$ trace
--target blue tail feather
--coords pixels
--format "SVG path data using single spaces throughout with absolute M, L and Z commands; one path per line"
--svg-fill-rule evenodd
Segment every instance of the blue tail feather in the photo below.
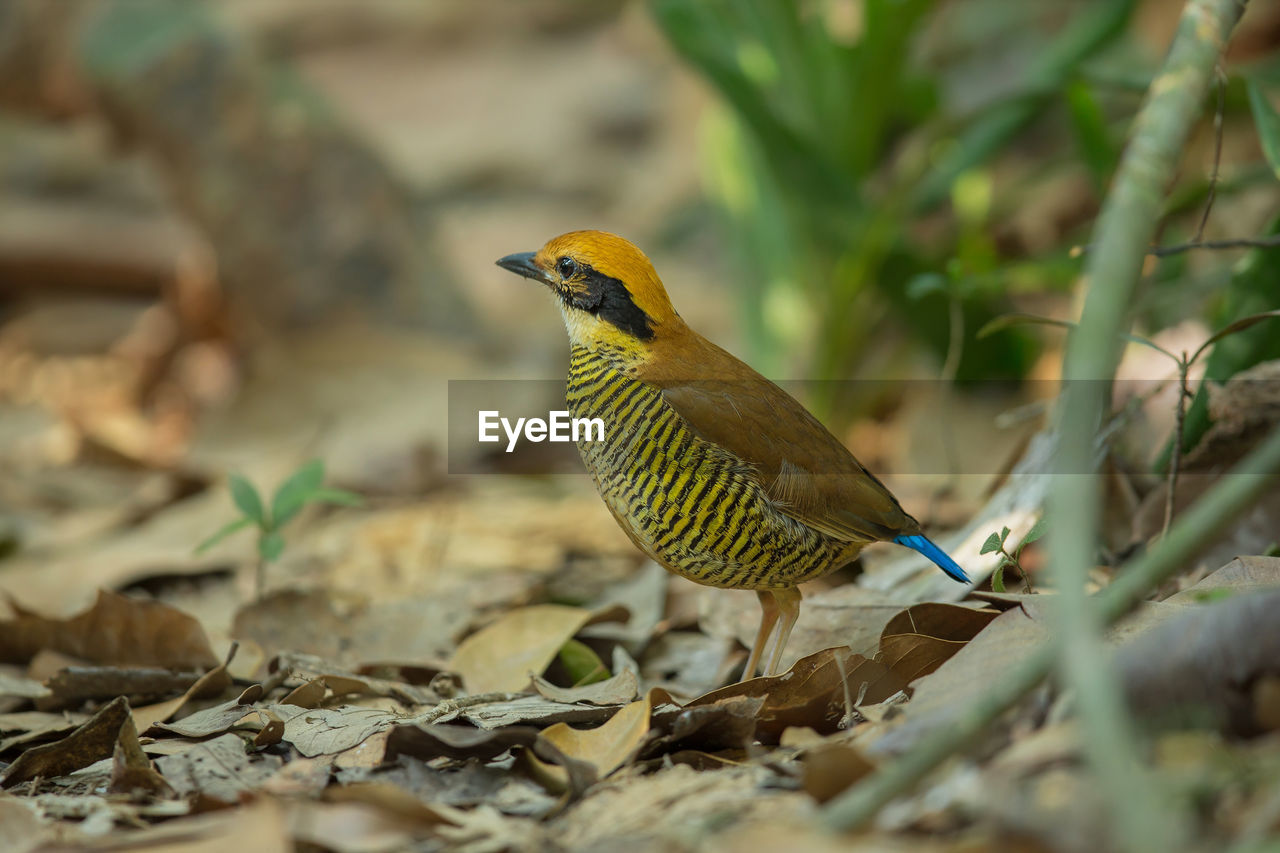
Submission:
M 933 562 L 947 575 L 957 581 L 964 583 L 970 582 L 966 573 L 955 561 L 933 542 L 923 535 L 903 535 L 896 537 L 893 541 L 898 544 L 907 547 L 920 553 L 928 558 Z

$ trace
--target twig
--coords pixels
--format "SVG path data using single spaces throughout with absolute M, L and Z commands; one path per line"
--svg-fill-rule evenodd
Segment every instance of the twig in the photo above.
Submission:
M 1243 461 L 1214 484 L 1149 551 L 1117 571 L 1115 580 L 1093 598 L 1103 623 L 1112 624 L 1185 566 L 1186 562 L 1218 536 L 1223 528 L 1248 510 L 1260 496 L 1275 488 L 1275 473 L 1280 470 L 1280 429 L 1276 429 Z M 987 727 L 1045 679 L 1057 658 L 1051 644 L 1042 644 L 994 685 L 951 724 L 924 737 L 911 751 L 898 760 L 883 766 L 865 779 L 827 804 L 820 817 L 824 826 L 831 831 L 846 831 L 864 825 L 887 803 L 911 789 L 939 765 L 974 741 Z
M 1269 248 L 1280 246 L 1280 234 L 1263 238 L 1245 238 L 1190 242 L 1188 243 L 1149 248 L 1146 254 L 1150 256 L 1165 257 L 1193 250 L 1225 250 L 1243 248 Z
M 1245 248 L 1272 248 L 1280 245 L 1280 234 L 1262 238 L 1236 238 L 1193 242 L 1149 247 L 1146 251 L 1146 256 L 1166 257 L 1194 250 L 1227 250 Z M 1073 258 L 1095 251 L 1096 247 L 1093 243 L 1071 247 L 1070 253 Z
M 1213 164 L 1208 185 L 1205 206 L 1196 232 L 1191 242 L 1200 244 L 1216 197 L 1223 142 L 1223 123 L 1225 108 L 1225 92 L 1226 78 L 1221 66 L 1217 64 L 1214 69 L 1216 82 L 1217 102 L 1214 117 L 1215 148 Z
M 1190 395 L 1188 380 L 1190 364 L 1187 353 L 1183 350 L 1178 367 L 1179 371 L 1174 439 L 1170 468 L 1168 476 L 1162 535 L 1166 535 L 1171 525 L 1174 511 L 1177 483 L 1180 471 L 1186 404 L 1186 400 Z

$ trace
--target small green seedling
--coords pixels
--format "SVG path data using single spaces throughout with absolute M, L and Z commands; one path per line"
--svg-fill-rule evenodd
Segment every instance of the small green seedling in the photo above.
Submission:
M 256 527 L 258 531 L 256 577 L 256 589 L 259 599 L 263 594 L 265 565 L 281 557 L 286 543 L 280 529 L 309 504 L 331 504 L 354 507 L 363 503 L 360 495 L 344 490 L 324 487 L 325 468 L 322 460 L 317 459 L 304 464 L 280 485 L 273 495 L 268 509 L 256 488 L 241 475 L 230 475 L 229 484 L 233 502 L 242 515 L 224 526 L 197 546 L 196 553 L 202 553 L 243 528 Z
M 999 533 L 992 533 L 983 544 L 980 553 L 985 554 L 998 552 L 1001 556 L 1001 561 L 992 575 L 992 589 L 996 592 L 1005 592 L 1003 574 L 1006 567 L 1012 567 L 1016 569 L 1024 585 L 1024 591 L 1030 593 L 1032 589 L 1027 573 L 1020 564 L 1020 554 L 1025 547 L 1041 538 L 1046 533 L 1046 519 L 1042 516 L 1032 527 L 1011 554 L 1006 548 L 1006 543 L 1011 531 L 1008 527 L 1003 527 Z

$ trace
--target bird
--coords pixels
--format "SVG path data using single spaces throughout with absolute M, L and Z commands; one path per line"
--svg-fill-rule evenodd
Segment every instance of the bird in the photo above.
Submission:
M 739 359 L 690 328 L 675 310 L 651 261 L 637 246 L 616 234 L 583 229 L 556 236 L 536 251 L 511 254 L 496 261 L 497 266 L 546 286 L 556 297 L 571 344 L 565 400 L 572 418 L 600 418 L 605 435 L 579 434 L 578 450 L 601 498 L 623 531 L 639 549 L 670 572 L 705 586 L 756 591 L 761 607 L 761 623 L 740 680 L 752 680 L 772 637 L 766 675 L 776 675 L 803 599 L 797 585 L 848 566 L 870 542 L 890 541 L 922 553 L 958 583 L 970 582 L 961 566 L 925 535 L 918 521 L 906 512 L 891 492 L 801 403 Z

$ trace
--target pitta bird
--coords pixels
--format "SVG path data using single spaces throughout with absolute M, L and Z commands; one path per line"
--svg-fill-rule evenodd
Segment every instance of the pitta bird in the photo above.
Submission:
M 962 568 L 924 535 L 918 521 L 904 511 L 895 497 L 799 402 L 741 361 L 689 328 L 676 312 L 651 262 L 635 244 L 601 231 L 576 231 L 551 239 L 538 251 L 507 255 L 497 265 L 547 286 L 557 297 L 572 346 L 566 400 L 573 418 L 600 418 L 605 424 L 604 440 L 577 442 L 583 461 L 608 509 L 638 548 L 673 573 L 707 586 L 756 590 L 764 614 L 742 678 L 752 679 L 776 625 L 777 633 L 766 673 L 775 675 L 800 608 L 798 585 L 847 565 L 872 541 L 891 541 L 922 553 L 957 582 L 969 582 Z

